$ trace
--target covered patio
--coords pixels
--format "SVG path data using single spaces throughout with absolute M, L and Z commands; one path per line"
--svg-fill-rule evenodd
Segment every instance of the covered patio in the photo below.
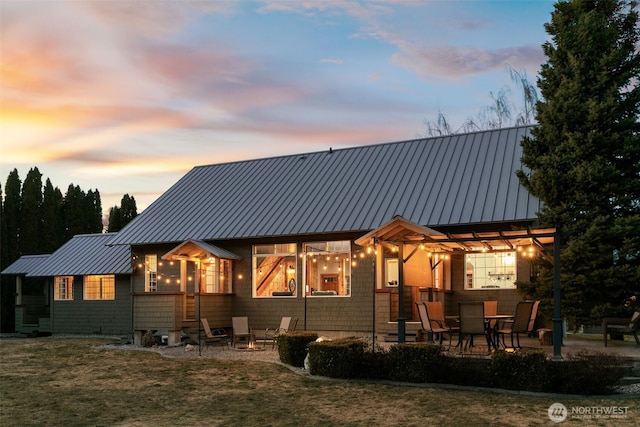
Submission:
M 554 266 L 553 358 L 561 360 L 562 334 L 562 323 L 560 305 L 559 242 L 556 228 L 459 233 L 443 233 L 412 222 L 400 216 L 396 216 L 391 220 L 354 241 L 357 245 L 370 248 L 382 247 L 390 249 L 397 254 L 398 264 L 398 294 L 401 301 L 398 305 L 397 330 L 398 343 L 405 342 L 406 326 L 405 308 L 403 302 L 405 295 L 404 267 L 407 261 L 420 249 L 429 251 L 431 270 L 441 260 L 454 253 L 469 253 L 490 251 L 497 247 L 505 247 L 518 251 L 524 248 L 543 257 Z

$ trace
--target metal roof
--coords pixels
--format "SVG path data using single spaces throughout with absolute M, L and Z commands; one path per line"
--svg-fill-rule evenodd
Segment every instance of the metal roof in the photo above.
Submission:
M 48 276 L 77 275 L 122 274 L 131 274 L 132 270 L 130 248 L 126 246 L 107 246 L 108 243 L 117 233 L 107 233 L 103 234 L 81 234 L 75 236 L 67 242 L 26 275 L 44 277 Z
M 42 254 L 38 255 L 23 255 L 18 259 L 1 272 L 1 274 L 10 275 L 26 275 L 35 269 L 51 255 L 49 254 Z
M 522 150 L 520 144 L 522 137 L 529 134 L 530 126 L 524 126 L 319 152 L 196 167 L 189 172 L 116 235 L 111 244 L 136 244 L 178 242 L 190 239 L 215 240 L 369 231 L 399 214 L 414 223 L 431 227 L 534 220 L 541 203 L 520 184 L 514 172 L 524 168 L 520 161 Z
M 182 243 L 161 257 L 164 259 L 174 259 L 174 260 L 195 258 L 199 259 L 213 257 L 225 259 L 238 260 L 242 258 L 231 252 L 208 243 L 198 240 L 189 240 Z

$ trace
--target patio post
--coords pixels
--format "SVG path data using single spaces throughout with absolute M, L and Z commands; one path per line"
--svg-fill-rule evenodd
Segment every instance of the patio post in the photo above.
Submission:
M 404 277 L 403 273 L 404 267 L 403 242 L 399 242 L 398 247 L 398 262 L 399 266 L 398 271 L 398 316 L 397 320 L 398 324 L 398 343 L 405 343 L 405 325 L 404 302 Z
M 561 350 L 563 329 L 561 313 L 560 272 L 560 260 L 561 232 L 557 229 L 554 236 L 553 257 L 554 255 L 553 270 L 553 278 L 554 282 L 553 291 L 554 302 L 553 321 L 553 360 L 562 360 Z

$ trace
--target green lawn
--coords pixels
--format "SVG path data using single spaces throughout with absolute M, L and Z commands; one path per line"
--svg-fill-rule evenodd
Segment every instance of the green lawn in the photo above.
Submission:
M 153 352 L 131 351 L 100 347 L 110 341 L 97 339 L 63 339 L 39 338 L 0 340 L 0 425 L 4 427 L 33 425 L 44 426 L 213 426 L 217 425 L 234 426 L 443 426 L 554 425 L 547 416 L 548 407 L 555 402 L 563 403 L 571 412 L 571 407 L 627 407 L 627 418 L 612 420 L 568 420 L 560 425 L 600 425 L 635 426 L 640 415 L 640 402 L 632 399 L 597 399 L 517 395 L 482 391 L 450 390 L 417 386 L 312 379 L 299 375 L 280 365 L 261 362 L 222 361 L 208 358 L 188 359 L 165 358 Z

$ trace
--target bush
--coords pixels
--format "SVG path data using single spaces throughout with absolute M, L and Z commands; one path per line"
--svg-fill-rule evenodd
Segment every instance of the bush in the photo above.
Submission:
M 495 387 L 494 380 L 490 372 L 490 366 L 491 362 L 489 359 L 474 357 L 446 357 L 446 365 L 444 374 L 446 378 L 444 382 L 451 384 L 479 387 Z
M 307 347 L 309 343 L 314 341 L 318 338 L 318 334 L 314 332 L 302 331 L 295 331 L 279 335 L 277 338 L 279 357 L 281 362 L 297 367 L 303 367 L 307 352 Z
M 157 344 L 156 338 L 153 331 L 149 330 L 147 330 L 143 336 L 141 342 L 142 346 L 145 347 L 151 347 Z
M 442 353 L 443 347 L 439 345 L 425 344 L 398 344 L 391 347 L 388 353 L 388 360 L 389 375 L 390 379 L 398 381 L 415 382 L 442 382 L 446 381 L 447 371 L 446 357 Z
M 549 375 L 547 367 L 548 363 L 545 351 L 533 349 L 515 353 L 510 353 L 503 351 L 498 351 L 493 354 L 490 367 L 493 379 L 498 387 L 506 389 L 534 391 L 548 391 L 550 387 Z
M 568 354 L 566 359 L 562 361 L 549 361 L 549 368 L 551 383 L 551 391 L 557 393 L 588 395 L 594 395 L 609 394 L 613 392 L 613 388 L 624 376 L 627 370 L 623 365 L 623 361 L 619 356 L 607 353 L 582 351 Z
M 359 378 L 366 377 L 368 373 L 363 368 L 362 362 L 366 350 L 367 344 L 361 340 L 353 339 L 339 339 L 339 340 L 319 342 L 313 342 L 308 345 L 309 353 L 309 357 L 310 373 L 314 375 L 328 376 L 334 378 Z

